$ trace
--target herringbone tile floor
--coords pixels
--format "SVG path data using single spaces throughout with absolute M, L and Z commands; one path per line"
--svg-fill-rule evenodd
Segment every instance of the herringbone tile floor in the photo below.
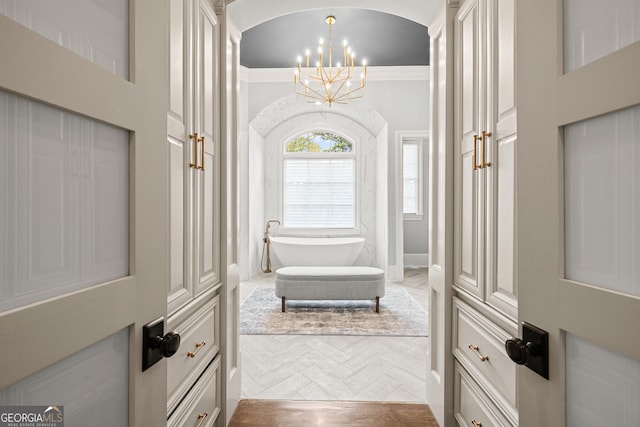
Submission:
M 282 335 L 241 335 L 242 361 L 242 397 L 249 399 L 328 400 L 353 400 L 426 403 L 427 337 L 322 336 Z M 389 282 L 388 287 L 403 286 L 420 303 L 427 309 L 428 286 L 426 269 L 406 269 L 404 282 L 399 283 Z M 257 286 L 274 286 L 273 275 L 263 275 L 241 284 L 241 295 L 242 301 Z

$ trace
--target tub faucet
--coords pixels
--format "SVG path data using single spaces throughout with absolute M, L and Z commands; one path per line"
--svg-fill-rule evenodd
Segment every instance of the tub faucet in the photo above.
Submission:
M 272 223 L 276 223 L 279 225 L 281 224 L 279 220 L 267 220 L 263 242 L 264 240 L 263 252 L 261 262 L 261 269 L 264 260 L 265 250 L 266 247 L 266 267 L 261 270 L 266 273 L 271 273 L 270 246 L 270 241 L 269 230 Z
M 270 227 L 272 223 L 276 223 L 279 225 L 281 224 L 279 220 L 268 220 L 266 224 L 265 234 L 265 238 L 268 238 L 269 237 L 269 233 Z

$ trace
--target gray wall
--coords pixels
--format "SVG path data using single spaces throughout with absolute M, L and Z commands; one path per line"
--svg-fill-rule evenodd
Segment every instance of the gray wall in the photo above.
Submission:
M 430 113 L 429 108 L 429 80 L 374 80 L 370 79 L 367 84 L 365 96 L 362 101 L 373 107 L 388 123 L 388 139 L 389 143 L 388 158 L 389 178 L 388 182 L 389 196 L 389 265 L 397 264 L 396 243 L 397 238 L 395 197 L 396 179 L 396 155 L 397 151 L 396 131 L 407 130 L 428 130 Z M 246 121 L 241 110 L 241 129 L 247 130 L 250 122 L 264 109 L 277 100 L 290 95 L 293 91 L 293 83 L 269 82 L 250 83 L 241 85 L 242 101 L 248 100 Z M 428 228 L 427 223 L 428 215 L 425 215 L 423 221 L 405 221 L 404 243 L 405 253 L 428 253 Z M 428 191 L 426 172 L 424 190 Z M 428 146 L 425 146 L 425 154 L 428 155 Z M 425 192 L 425 202 L 429 200 Z M 429 207 L 425 204 L 425 214 Z

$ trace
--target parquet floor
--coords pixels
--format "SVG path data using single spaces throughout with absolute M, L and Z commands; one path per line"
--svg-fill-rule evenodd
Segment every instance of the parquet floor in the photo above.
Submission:
M 294 335 L 241 335 L 242 361 L 242 397 L 246 399 L 271 399 L 305 401 L 361 401 L 426 403 L 427 387 L 426 375 L 428 350 L 426 337 L 311 336 Z M 426 269 L 407 269 L 405 273 L 405 281 L 401 283 L 388 282 L 388 286 L 402 286 L 420 303 L 427 309 L 428 286 Z M 257 286 L 274 286 L 272 274 L 241 283 L 241 298 L 245 298 Z

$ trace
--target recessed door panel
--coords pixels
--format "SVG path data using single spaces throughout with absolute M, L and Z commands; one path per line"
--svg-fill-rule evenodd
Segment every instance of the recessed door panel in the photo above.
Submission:
M 5 0 L 0 3 L 0 13 L 14 20 L 69 50 L 121 77 L 129 78 L 129 0 L 124 0 L 58 0 L 54 2 L 31 0 Z
M 640 133 L 640 106 L 631 108 L 569 125 L 564 131 L 565 187 L 565 272 L 568 279 L 630 294 L 640 296 L 640 272 L 638 268 L 640 249 L 640 195 L 636 184 L 640 181 Z
M 609 0 L 605 2 L 596 0 L 563 0 L 564 36 L 564 72 L 570 72 L 635 42 L 640 40 L 640 8 L 636 0 Z
M 129 269 L 129 133 L 122 129 L 4 92 L 0 94 L 6 128 L 2 144 L 9 160 L 0 164 L 5 181 L 5 220 L 0 224 L 5 240 L 8 259 L 2 286 L 5 297 L 0 302 L 0 311 L 28 304 L 100 283 L 128 276 Z
M 128 329 L 124 329 L 80 351 L 0 391 L 0 405 L 63 405 L 64 425 L 70 427 L 83 427 L 89 425 L 93 427 L 125 427 L 129 425 L 129 336 Z

